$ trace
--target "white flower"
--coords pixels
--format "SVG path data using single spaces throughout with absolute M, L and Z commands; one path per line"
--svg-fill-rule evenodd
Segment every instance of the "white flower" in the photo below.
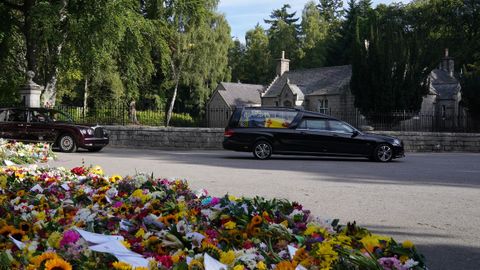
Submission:
M 118 194 L 118 190 L 115 188 L 114 187 L 110 188 L 108 191 L 107 189 L 106 195 L 107 197 L 112 198 L 116 197 Z
M 404 264 L 404 266 L 408 269 L 412 268 L 420 263 L 412 259 L 408 259 Z

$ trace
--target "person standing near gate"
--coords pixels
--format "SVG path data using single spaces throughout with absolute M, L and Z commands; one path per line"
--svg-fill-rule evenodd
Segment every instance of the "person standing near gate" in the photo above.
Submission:
M 137 121 L 136 108 L 136 104 L 134 100 L 132 100 L 129 106 L 130 117 L 130 121 L 134 124 L 136 125 L 139 124 L 138 119 Z

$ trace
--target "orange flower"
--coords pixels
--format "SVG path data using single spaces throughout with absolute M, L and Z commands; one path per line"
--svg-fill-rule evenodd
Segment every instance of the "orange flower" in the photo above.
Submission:
M 294 263 L 287 261 L 281 261 L 281 262 L 277 264 L 275 269 L 278 270 L 295 270 L 296 267 Z
M 257 226 L 261 224 L 262 222 L 262 217 L 261 217 L 257 215 L 253 217 L 251 221 L 252 225 Z
M 57 258 L 49 260 L 45 263 L 45 270 L 72 270 L 72 266 L 66 261 L 61 258 Z
M 54 252 L 46 252 L 42 254 L 34 257 L 31 260 L 31 261 L 36 267 L 40 267 L 43 262 L 45 261 L 54 259 L 59 258 L 57 254 Z

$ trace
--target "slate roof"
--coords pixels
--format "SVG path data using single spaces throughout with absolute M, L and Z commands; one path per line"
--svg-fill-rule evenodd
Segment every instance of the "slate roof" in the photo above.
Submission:
M 275 97 L 279 96 L 283 88 L 287 82 L 292 85 L 296 85 L 304 95 L 324 95 L 339 94 L 345 85 L 348 85 L 350 81 L 352 72 L 351 65 L 326 67 L 302 70 L 289 71 L 285 73 L 280 77 L 277 77 L 273 83 L 269 86 L 264 95 L 264 97 Z
M 223 89 L 218 86 L 218 92 L 229 106 L 234 107 L 251 104 L 261 104 L 261 98 L 259 92 L 263 89 L 262 85 L 249 84 L 235 83 L 230 83 L 222 82 Z
M 431 87 L 436 93 L 440 99 L 450 99 L 460 91 L 461 87 L 457 79 L 449 75 L 449 73 L 443 70 L 439 69 L 435 69 L 430 73 Z

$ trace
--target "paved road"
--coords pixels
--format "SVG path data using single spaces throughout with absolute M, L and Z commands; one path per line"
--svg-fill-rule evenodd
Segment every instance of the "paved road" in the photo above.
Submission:
M 480 154 L 456 153 L 409 153 L 406 158 L 386 164 L 375 163 L 362 159 L 341 159 L 337 158 L 274 156 L 271 160 L 258 161 L 251 158 L 251 154 L 222 151 L 169 151 L 134 149 L 107 148 L 98 154 L 85 152 L 68 154 L 60 153 L 58 161 L 52 162 L 52 166 L 74 167 L 80 165 L 83 159 L 86 165 L 101 165 L 107 173 L 132 174 L 136 171 L 153 173 L 159 177 L 188 179 L 193 189 L 206 188 L 211 194 L 220 195 L 227 193 L 237 195 L 287 198 L 301 203 L 316 215 L 327 218 L 339 218 L 344 222 L 356 220 L 359 224 L 376 232 L 391 235 L 400 241 L 411 239 L 426 256 L 430 269 L 480 269 Z

